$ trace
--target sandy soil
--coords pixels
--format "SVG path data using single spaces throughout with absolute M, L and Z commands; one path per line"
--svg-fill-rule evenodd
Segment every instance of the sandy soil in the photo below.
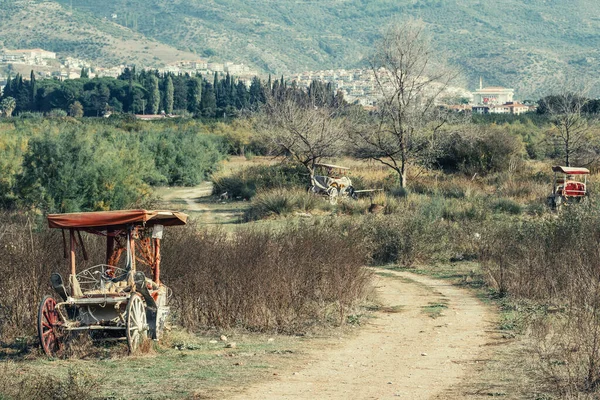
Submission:
M 267 381 L 261 382 L 230 398 L 235 399 L 383 399 L 388 398 L 425 399 L 436 398 L 440 399 L 461 398 L 459 388 L 468 377 L 470 366 L 479 362 L 488 356 L 485 346 L 494 340 L 490 335 L 494 313 L 469 292 L 445 282 L 406 272 L 386 272 L 384 276 L 378 276 L 376 280 L 376 290 L 382 306 L 375 319 L 370 319 L 357 335 L 346 339 L 326 351 L 311 351 L 288 370 L 275 374 Z M 445 304 L 448 308 L 441 308 L 443 314 L 434 319 L 427 307 L 433 304 Z
M 213 188 L 212 182 L 204 182 L 198 186 L 192 187 L 174 187 L 161 191 L 161 200 L 167 202 L 181 200 L 185 201 L 186 205 L 183 209 L 191 211 L 209 211 L 210 209 L 203 205 L 196 202 L 196 199 L 203 197 L 207 197 L 211 196 Z

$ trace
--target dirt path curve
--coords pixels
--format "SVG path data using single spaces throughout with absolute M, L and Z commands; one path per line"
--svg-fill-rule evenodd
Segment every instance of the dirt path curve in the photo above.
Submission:
M 188 211 L 209 211 L 211 209 L 201 204 L 196 201 L 198 198 L 211 196 L 213 188 L 212 182 L 206 181 L 195 187 L 177 187 L 169 188 L 169 190 L 162 193 L 162 200 L 167 202 L 176 200 L 185 201 L 185 207 L 179 207 Z
M 271 380 L 249 388 L 234 399 L 371 399 L 400 398 L 410 399 L 456 398 L 456 387 L 461 385 L 469 364 L 475 363 L 487 353 L 484 346 L 493 340 L 489 333 L 493 312 L 470 293 L 449 283 L 406 272 L 378 271 L 383 275 L 376 278 L 376 289 L 383 309 L 356 336 L 348 339 L 326 352 L 311 352 L 309 356 L 310 362 L 295 366 L 295 371 L 274 376 Z M 445 304 L 448 308 L 440 308 L 443 314 L 433 319 L 431 315 L 435 310 L 427 306 Z

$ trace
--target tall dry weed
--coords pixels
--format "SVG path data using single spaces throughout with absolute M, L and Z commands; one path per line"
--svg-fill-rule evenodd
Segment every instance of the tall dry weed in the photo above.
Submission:
M 241 327 L 253 330 L 291 332 L 304 329 L 312 324 L 341 323 L 345 314 L 362 296 L 369 280 L 368 274 L 362 267 L 365 262 L 365 253 L 361 237 L 355 232 L 341 232 L 324 225 L 302 225 L 286 227 L 276 232 L 251 229 L 241 230 L 230 236 L 219 230 L 204 230 L 196 231 L 192 228 L 172 233 L 164 246 L 165 280 L 173 289 L 173 297 L 177 320 L 188 329 L 203 327 Z M 333 304 L 337 308 L 337 315 L 328 315 L 324 312 Z
M 539 370 L 548 384 L 565 396 L 577 396 L 584 393 L 600 393 L 600 212 L 594 204 L 568 208 L 553 216 L 502 224 L 489 230 L 485 235 L 481 256 L 490 283 L 501 295 L 529 301 L 534 300 L 542 309 L 541 316 L 536 317 L 530 327 L 538 354 Z

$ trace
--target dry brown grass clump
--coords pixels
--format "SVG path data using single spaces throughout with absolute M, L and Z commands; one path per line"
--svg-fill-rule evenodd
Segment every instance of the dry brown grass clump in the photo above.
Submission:
M 362 268 L 366 261 L 363 241 L 356 231 L 344 233 L 326 224 L 320 225 L 302 225 L 285 227 L 278 231 L 264 231 L 253 229 L 243 229 L 230 236 L 219 230 L 196 231 L 193 227 L 170 232 L 164 247 L 165 282 L 173 288 L 173 303 L 177 321 L 189 329 L 204 327 L 241 327 L 254 330 L 289 332 L 302 331 L 311 325 L 343 322 L 346 314 L 363 296 L 369 280 L 369 273 Z
M 47 399 L 50 400 L 85 400 L 98 398 L 98 391 L 100 386 L 99 381 L 97 376 L 93 376 L 89 371 L 78 368 L 70 368 L 67 372 L 67 376 L 61 376 L 51 373 L 39 374 L 28 370 L 28 368 L 11 362 L 0 362 L 0 374 L 7 379 L 0 379 L 0 398 L 5 398 L 13 400 Z

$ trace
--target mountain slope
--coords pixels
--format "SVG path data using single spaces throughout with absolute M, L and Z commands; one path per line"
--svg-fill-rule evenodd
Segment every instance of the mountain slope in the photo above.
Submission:
M 148 38 L 141 34 L 104 19 L 103 16 L 95 16 L 75 10 L 71 12 L 55 2 L 39 2 L 27 0 L 6 0 L 0 2 L 0 44 L 9 49 L 38 47 L 59 53 L 64 56 L 74 56 L 94 61 L 98 64 L 106 66 L 128 63 L 151 66 L 157 66 L 180 59 L 198 57 L 191 53 L 178 50 L 170 46 Z
M 211 60 L 242 62 L 252 64 L 265 71 L 282 74 L 309 69 L 348 68 L 361 65 L 383 27 L 394 19 L 419 18 L 428 24 L 440 53 L 465 70 L 471 88 L 477 86 L 481 75 L 486 84 L 514 87 L 519 97 L 539 96 L 551 86 L 566 79 L 596 77 L 600 71 L 600 4 L 595 0 L 504 0 L 500 3 L 481 0 L 182 0 L 112 0 L 108 2 L 93 0 L 53 0 L 67 10 L 73 10 L 74 18 L 82 19 L 101 33 L 121 29 L 113 37 L 139 34 L 183 51 L 193 52 Z M 65 38 L 65 47 L 102 49 L 96 42 L 77 44 Z M 5 36 L 4 27 L 6 23 L 0 20 L 0 35 Z M 39 2 L 46 7 L 51 2 Z M 115 22 L 103 21 L 103 17 Z

